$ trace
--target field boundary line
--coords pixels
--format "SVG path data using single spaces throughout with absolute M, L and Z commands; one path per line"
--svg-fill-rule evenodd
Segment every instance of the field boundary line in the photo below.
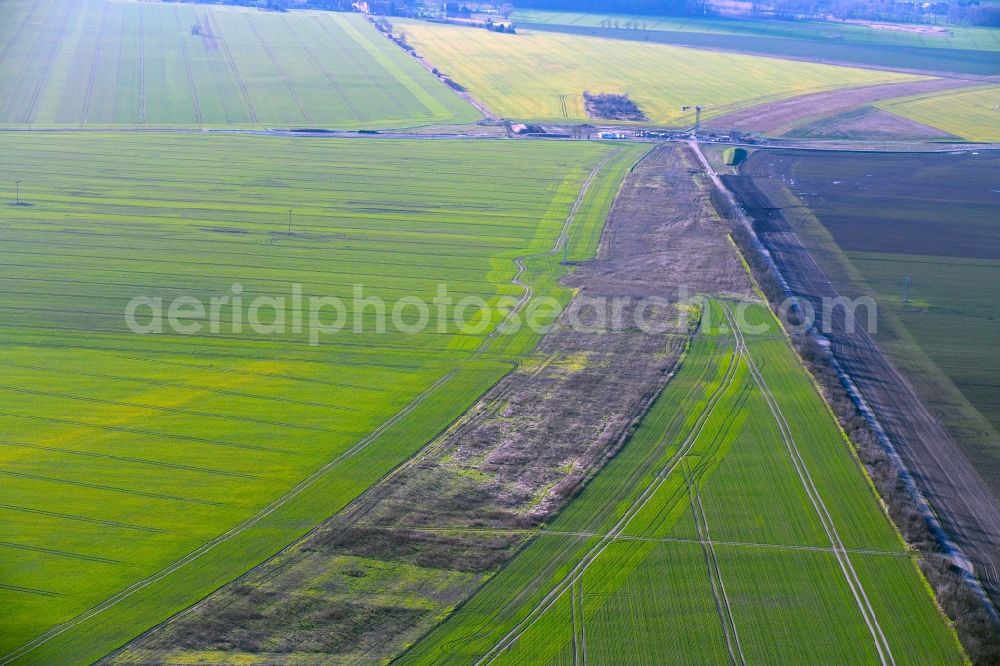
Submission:
M 895 666 L 895 659 L 869 599 L 848 555 L 826 506 L 797 447 L 789 425 L 782 411 L 750 353 L 742 333 L 735 321 L 728 304 L 724 303 L 726 317 L 737 339 L 737 352 L 746 362 L 755 382 L 761 390 L 788 450 L 795 469 L 833 547 L 834 554 L 849 586 L 859 609 L 872 636 L 882 664 L 886 666 Z

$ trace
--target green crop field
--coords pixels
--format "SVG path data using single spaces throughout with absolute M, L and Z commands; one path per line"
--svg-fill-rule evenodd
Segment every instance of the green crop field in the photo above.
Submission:
M 605 38 L 677 45 L 810 60 L 817 60 L 856 65 L 983 75 L 1000 75 L 1000 62 L 995 55 L 1000 49 L 1000 30 L 993 28 L 975 28 L 952 26 L 897 25 L 786 20 L 640 16 L 564 13 L 523 10 L 515 12 L 512 18 L 520 27 L 568 34 L 597 36 Z
M 961 652 L 910 555 L 882 511 L 871 488 L 830 413 L 771 316 L 763 306 L 712 302 L 680 368 L 627 445 L 563 512 L 508 565 L 450 617 L 403 656 L 402 663 L 639 663 L 800 663 L 804 654 L 818 663 L 962 663 Z
M 416 141 L 145 134 L 57 133 L 43 141 L 17 131 L 0 137 L 0 182 L 20 181 L 20 206 L 4 204 L 0 256 L 0 369 L 0 526 L 4 564 L 0 572 L 0 653 L 45 663 L 67 656 L 88 663 L 200 598 L 307 532 L 425 444 L 503 374 L 538 338 L 533 331 L 493 336 L 503 311 L 530 312 L 533 300 L 510 306 L 525 290 L 513 283 L 516 257 L 528 257 L 527 279 L 537 296 L 568 297 L 553 281 L 564 270 L 551 252 L 565 232 L 575 260 L 588 257 L 623 174 L 646 148 L 590 143 Z M 378 305 L 352 302 L 356 289 L 393 307 L 403 296 L 432 300 L 444 285 L 454 304 L 431 309 L 425 329 L 412 308 L 400 314 L 401 325 L 377 329 Z M 344 298 L 346 329 L 311 339 L 315 297 Z M 134 297 L 163 300 L 162 333 L 154 329 L 154 300 L 135 316 L 145 334 L 130 331 L 124 314 Z M 462 311 L 473 330 L 460 329 L 454 321 L 464 297 L 481 297 L 488 305 Z M 215 327 L 191 302 L 194 298 L 210 312 L 212 297 L 224 298 Z M 330 306 L 317 320 L 332 327 L 338 311 Z M 181 326 L 202 325 L 198 331 L 168 326 L 171 308 Z
M 469 123 L 479 118 L 478 113 L 356 14 L 324 12 L 274 13 L 243 8 L 120 0 L 14 0 L 0 5 L 0 124 L 23 126 L 222 126 L 358 128 L 405 127 L 435 123 Z
M 922 95 L 881 102 L 877 106 L 893 113 L 948 132 L 972 141 L 995 142 L 1000 141 L 1000 86 L 983 86 L 969 89 Z
M 689 49 L 671 46 L 530 31 L 511 35 L 464 27 L 408 21 L 395 22 L 421 54 L 470 91 L 473 95 L 500 116 L 535 121 L 581 121 L 587 119 L 582 93 L 627 93 L 654 123 L 693 124 L 693 112 L 682 112 L 682 105 L 703 104 L 706 118 L 770 101 L 817 91 L 884 82 L 911 80 L 912 76 L 869 70 Z

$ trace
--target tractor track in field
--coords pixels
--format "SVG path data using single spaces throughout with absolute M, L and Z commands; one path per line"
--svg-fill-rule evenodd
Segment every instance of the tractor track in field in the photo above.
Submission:
M 84 103 L 81 116 L 81 125 L 87 125 L 89 113 L 98 70 L 101 59 L 102 47 L 106 30 L 107 18 L 109 9 L 110 1 L 106 0 L 103 7 L 91 66 L 84 98 Z
M 869 599 L 848 555 L 826 506 L 799 451 L 789 425 L 776 399 L 768 386 L 748 349 L 742 332 L 736 323 L 728 304 L 724 303 L 725 315 L 737 339 L 737 352 L 745 361 L 756 383 L 764 397 L 780 431 L 798 475 L 831 543 L 834 553 L 858 607 L 871 634 L 883 666 L 895 666 L 895 659 Z
M 7 654 L 0 656 L 0 664 L 7 664 L 31 652 L 73 628 L 116 606 L 133 595 L 197 560 L 220 545 L 231 540 L 257 524 L 313 485 L 330 471 L 345 460 L 352 457 L 366 448 L 386 431 L 413 411 L 440 387 L 447 383 L 459 370 L 454 369 L 440 378 L 412 400 L 409 404 L 384 422 L 367 436 L 314 472 L 256 514 L 224 533 L 206 542 L 190 553 L 150 576 L 137 582 L 67 622 L 57 626 Z
M 208 468 L 204 467 L 159 461 L 129 456 L 124 456 L 49 446 L 10 441 L 0 439 L 0 446 L 4 446 L 31 449 L 44 452 L 55 453 L 131 463 L 156 467 L 201 473 L 210 475 L 249 479 L 261 479 L 261 476 L 253 474 Z
M 726 591 L 716 551 L 710 535 L 707 515 L 702 504 L 700 487 L 697 480 L 691 477 L 687 470 L 682 466 L 687 487 L 696 530 L 703 552 L 711 588 L 716 605 L 731 661 L 735 665 L 746 666 L 747 662 L 735 621 L 729 597 Z
M 14 363 L 0 360 L 0 366 L 39 371 L 49 373 L 91 378 L 140 383 L 144 385 L 187 389 L 216 395 L 273 401 L 289 404 L 335 410 L 352 411 L 357 411 L 357 408 L 346 407 L 304 400 L 273 397 L 239 391 L 179 382 L 175 382 L 138 377 L 132 377 L 95 372 L 86 372 L 82 371 Z M 157 363 L 184 365 L 195 368 L 204 367 L 191 364 L 181 364 L 162 359 L 156 359 Z M 352 388 L 354 385 L 321 382 L 321 384 L 343 388 Z M 150 358 L 122 356 L 147 363 Z M 297 381 L 306 381 L 308 380 L 292 377 L 285 377 Z M 249 373 L 256 376 L 260 373 Z M 218 371 L 217 367 L 211 370 Z
M 293 423 L 247 416 L 238 416 L 230 414 L 204 412 L 177 407 L 159 406 L 125 401 L 87 397 L 52 391 L 45 391 L 23 388 L 11 385 L 0 384 L 0 391 L 6 391 L 35 396 L 69 400 L 134 409 L 207 418 L 211 418 L 257 425 L 267 425 L 299 430 L 305 430 L 314 432 L 333 433 L 338 432 L 328 427 Z
M 170 533 L 166 530 L 145 526 L 115 521 L 98 519 L 79 515 L 48 511 L 4 503 L 0 505 L 0 509 L 69 520 L 122 529 L 138 531 L 146 533 L 163 534 Z
M 227 40 L 223 38 L 214 14 L 209 13 L 206 19 L 210 26 L 215 40 L 220 46 L 226 60 L 240 90 L 248 112 L 251 124 L 259 124 L 259 120 L 247 87 L 245 81 L 239 71 L 228 44 Z
M 144 5 L 140 3 L 138 6 L 138 41 L 139 53 L 138 66 L 139 72 L 138 76 L 139 80 L 139 99 L 138 120 L 140 124 L 145 124 L 145 110 L 146 106 L 145 95 L 145 48 L 144 25 L 144 14 L 143 9 Z
M 570 586 L 581 580 L 587 569 L 622 533 L 631 521 L 651 499 L 674 470 L 680 465 L 703 431 L 707 422 L 734 382 L 737 368 L 737 354 L 732 354 L 726 373 L 698 415 L 688 435 L 677 451 L 637 498 L 631 502 L 614 526 L 582 556 L 580 560 L 567 575 L 557 582 L 553 588 L 533 607 L 526 617 L 475 662 L 477 666 L 491 663 L 510 647 L 554 605 Z
M 555 255 L 569 243 L 569 232 L 579 210 L 596 177 L 612 158 L 621 152 L 623 148 L 619 147 L 610 152 L 595 165 L 585 179 L 575 200 L 564 222 L 559 235 L 550 250 L 541 253 L 517 256 L 514 261 L 517 270 L 510 283 L 523 289 L 522 295 L 500 323 L 486 337 L 476 352 L 477 356 L 486 352 L 495 340 L 503 331 L 505 325 L 518 314 L 534 295 L 534 289 L 531 285 L 524 282 L 522 278 L 527 269 L 524 262 L 529 259 Z
M 416 525 L 400 525 L 392 527 L 387 527 L 382 529 L 449 534 L 521 534 L 527 536 L 562 536 L 588 539 L 607 536 L 602 532 L 554 530 L 550 529 L 519 529 L 431 527 Z M 719 546 L 784 550 L 798 552 L 834 553 L 832 547 L 745 541 L 721 540 L 712 538 L 711 543 Z M 615 540 L 625 542 L 630 541 L 659 543 L 702 544 L 708 542 L 699 538 L 669 537 L 656 537 L 621 534 Z M 845 552 L 853 554 L 902 558 L 912 558 L 910 554 L 904 551 L 890 551 L 861 548 L 845 548 Z
M 265 54 L 275 70 L 284 83 L 289 93 L 306 122 L 312 123 L 313 119 L 311 114 L 307 109 L 284 68 L 280 63 L 271 47 L 259 30 L 248 13 L 245 17 L 247 24 L 262 48 Z
M 174 6 L 176 22 L 179 36 L 178 38 L 183 59 L 189 87 L 191 91 L 196 120 L 199 124 L 203 122 L 200 100 L 195 82 L 189 54 L 181 21 L 179 4 Z
M 31 4 L 30 9 L 12 34 L 11 38 L 0 53 L 0 65 L 2 65 L 14 43 L 16 43 L 31 20 L 34 16 L 37 9 L 41 3 L 36 2 Z
M 23 116 L 21 120 L 30 124 L 35 114 L 35 110 L 37 103 L 48 77 L 52 64 L 59 49 L 60 43 L 60 39 L 53 39 L 48 53 L 45 58 L 42 70 L 39 76 Z M 78 3 L 74 0 L 70 10 L 67 11 L 56 32 L 57 35 L 61 37 L 64 33 L 75 8 Z
M 117 93 L 121 88 L 122 61 L 125 43 L 124 36 L 126 33 L 125 29 L 126 25 L 126 15 L 123 11 L 120 29 L 116 32 L 119 35 L 117 56 L 114 61 L 115 69 L 115 82 L 114 89 Z M 116 117 L 119 110 L 119 102 L 116 93 L 112 107 L 112 118 Z M 140 54 L 140 67 L 141 65 L 141 52 Z
M 347 49 L 346 52 L 348 57 L 351 61 L 358 69 L 358 71 L 367 71 L 367 77 L 369 81 L 375 89 L 380 89 L 374 78 L 372 73 L 364 68 L 359 60 L 355 55 L 353 49 Z M 339 38 L 334 34 L 329 26 L 331 22 L 336 23 L 336 19 L 330 16 L 330 21 L 318 21 L 317 23 L 330 39 L 332 44 Z M 386 100 L 391 104 L 395 106 L 403 118 L 408 117 L 408 111 L 396 96 L 390 95 L 385 95 Z M 369 49 L 359 42 L 358 43 L 367 53 Z M 346 33 L 344 29 L 338 25 L 338 29 Z M 380 68 L 382 64 L 374 63 L 379 65 Z
M 305 45 L 288 21 L 283 16 L 283 22 L 285 27 L 298 45 L 343 101 L 357 120 L 363 121 L 364 117 L 352 100 L 339 83 L 313 51 L 312 49 Z
M 237 449 L 294 455 L 294 451 L 287 449 L 268 447 L 250 444 L 245 444 L 195 436 L 175 434 L 116 425 L 100 424 L 50 416 L 19 414 L 11 412 L 0 412 L 0 416 L 11 418 L 40 422 L 53 423 L 89 429 L 154 437 Z
M 226 503 L 168 494 L 149 492 L 103 484 L 98 484 L 55 477 L 4 470 L 0 470 L 0 475 L 21 479 L 27 479 L 33 481 L 41 481 L 78 487 L 105 491 L 140 497 L 217 507 L 226 506 Z M 0 660 L 7 660 L 8 655 L 0 656 Z

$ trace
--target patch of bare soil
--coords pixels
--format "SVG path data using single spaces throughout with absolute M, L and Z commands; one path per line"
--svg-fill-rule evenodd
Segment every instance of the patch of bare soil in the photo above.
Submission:
M 627 176 L 608 221 L 597 260 L 579 265 L 568 281 L 580 290 L 559 322 L 521 366 L 497 384 L 450 430 L 300 542 L 109 658 L 112 663 L 190 663 L 207 651 L 222 651 L 230 660 L 246 654 L 271 665 L 301 660 L 378 663 L 393 657 L 437 623 L 507 561 L 621 447 L 648 406 L 665 385 L 690 334 L 692 323 L 679 318 L 679 301 L 685 294 L 716 293 L 751 296 L 745 272 L 696 175 L 696 163 L 687 146 L 673 144 L 656 149 Z M 643 311 L 649 323 L 664 327 L 662 332 L 645 332 L 636 326 L 600 327 L 600 319 L 631 322 L 644 296 L 656 296 L 663 300 Z M 620 300 L 616 311 L 595 307 L 597 297 Z M 592 331 L 573 324 L 574 319 L 593 326 Z
M 960 138 L 946 132 L 871 106 L 866 106 L 861 108 L 818 120 L 795 128 L 781 136 L 791 138 L 849 140 L 953 140 L 960 141 Z
M 882 100 L 953 88 L 969 86 L 978 83 L 970 80 L 949 78 L 945 79 L 934 79 L 878 85 L 814 93 L 753 107 L 712 119 L 706 123 L 712 127 L 725 130 L 734 129 L 760 132 L 773 135 L 780 135 L 799 125 L 806 124 Z
M 860 20 L 848 20 L 844 22 L 861 25 L 880 30 L 910 33 L 924 35 L 942 37 L 947 37 L 952 35 L 953 31 L 942 26 L 915 24 L 906 24 L 864 21 Z
M 605 93 L 591 93 L 584 90 L 583 95 L 585 108 L 589 117 L 623 121 L 642 121 L 647 119 L 646 115 L 634 101 L 629 98 L 627 94 Z

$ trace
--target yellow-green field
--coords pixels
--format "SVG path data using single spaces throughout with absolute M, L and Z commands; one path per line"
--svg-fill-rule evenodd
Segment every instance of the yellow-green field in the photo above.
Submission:
M 680 111 L 682 105 L 702 104 L 707 118 L 770 101 L 823 90 L 898 81 L 911 80 L 918 77 L 885 72 L 653 44 L 527 31 L 516 35 L 494 33 L 484 30 L 411 21 L 396 21 L 396 27 L 419 52 L 496 113 L 509 118 L 544 121 L 586 120 L 582 91 L 627 93 L 653 122 L 678 124 L 693 123 L 693 114 Z
M 896 114 L 946 131 L 973 141 L 1000 142 L 1000 86 L 983 86 L 960 91 L 951 91 L 916 96 L 887 101 L 877 106 Z

